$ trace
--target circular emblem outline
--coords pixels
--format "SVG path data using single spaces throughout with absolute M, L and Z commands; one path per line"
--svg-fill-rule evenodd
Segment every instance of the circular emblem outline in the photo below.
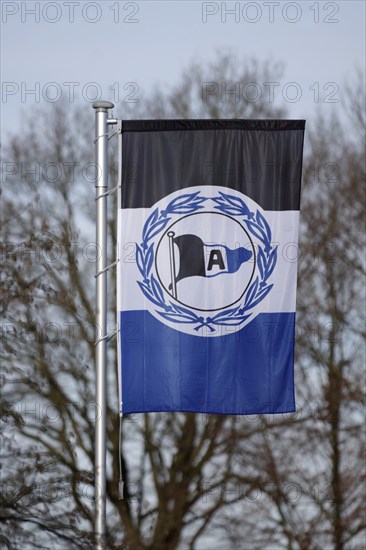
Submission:
M 197 212 L 189 214 L 180 218 L 174 222 L 166 229 L 164 233 L 160 239 L 156 248 L 155 259 L 155 269 L 160 283 L 168 295 L 180 304 L 196 311 L 209 312 L 220 311 L 233 306 L 237 302 L 242 299 L 249 285 L 253 278 L 255 270 L 256 264 L 256 253 L 254 245 L 252 240 L 249 234 L 240 222 L 231 216 L 224 213 L 218 212 L 207 211 L 203 212 Z M 183 219 L 196 215 L 200 215 L 201 214 L 212 214 L 221 215 L 226 217 L 232 220 L 239 225 L 248 238 L 251 244 L 254 258 L 253 267 L 252 273 L 248 283 L 244 289 L 240 297 L 230 304 L 223 307 L 214 308 L 210 309 L 204 309 L 191 306 L 184 303 L 177 298 L 174 298 L 164 285 L 159 274 L 159 271 L 157 263 L 157 258 L 160 245 L 162 240 L 169 230 L 177 223 Z
M 238 327 L 253 315 L 253 308 L 259 304 L 268 294 L 274 285 L 266 283 L 274 269 L 277 262 L 277 245 L 271 246 L 272 235 L 269 225 L 260 211 L 251 212 L 245 202 L 239 197 L 219 191 L 216 197 L 205 197 L 199 192 L 182 194 L 171 200 L 161 212 L 157 206 L 146 220 L 143 228 L 141 245 L 136 243 L 136 263 L 143 280 L 137 282 L 144 295 L 156 306 L 161 309 L 155 310 L 160 316 L 174 324 L 191 324 L 196 332 L 205 326 L 212 334 L 219 326 L 234 326 Z M 198 315 L 194 310 L 177 304 L 169 293 L 168 301 L 160 283 L 152 271 L 154 263 L 154 239 L 167 225 L 176 216 L 181 216 L 197 212 L 203 208 L 202 203 L 212 200 L 215 209 L 228 215 L 241 218 L 250 233 L 264 246 L 258 245 L 257 264 L 259 273 L 255 279 L 250 285 L 243 302 L 235 307 L 225 308 L 213 316 L 206 317 Z

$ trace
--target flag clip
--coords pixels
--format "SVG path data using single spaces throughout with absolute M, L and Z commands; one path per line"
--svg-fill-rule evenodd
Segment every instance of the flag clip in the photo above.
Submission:
M 124 483 L 121 479 L 119 482 L 119 500 L 123 500 L 124 498 Z

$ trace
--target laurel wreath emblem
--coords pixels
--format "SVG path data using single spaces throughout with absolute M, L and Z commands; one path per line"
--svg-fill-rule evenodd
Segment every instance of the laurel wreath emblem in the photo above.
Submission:
M 144 224 L 141 244 L 136 246 L 136 262 L 143 280 L 137 282 L 145 296 L 158 307 L 157 313 L 167 320 L 175 323 L 195 325 L 193 330 L 198 331 L 203 327 L 207 327 L 213 333 L 218 326 L 237 326 L 241 324 L 252 315 L 251 310 L 265 298 L 273 286 L 267 282 L 275 267 L 277 260 L 277 247 L 271 244 L 271 231 L 267 222 L 259 210 L 252 212 L 241 198 L 221 192 L 214 198 L 201 196 L 200 192 L 183 194 L 171 201 L 164 210 L 155 209 L 150 215 Z M 166 299 L 164 292 L 159 282 L 152 272 L 154 257 L 154 239 L 176 215 L 190 214 L 198 211 L 203 208 L 203 202 L 213 201 L 215 209 L 234 217 L 240 217 L 245 224 L 249 232 L 256 237 L 261 244 L 258 247 L 257 262 L 259 273 L 249 287 L 242 303 L 235 307 L 226 309 L 213 316 L 204 317 L 187 308 Z

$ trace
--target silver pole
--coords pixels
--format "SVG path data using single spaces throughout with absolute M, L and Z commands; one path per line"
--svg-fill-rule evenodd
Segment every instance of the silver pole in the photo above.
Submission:
M 95 537 L 97 550 L 105 550 L 106 540 L 106 417 L 107 410 L 106 401 L 106 362 L 107 306 L 107 195 L 102 196 L 108 189 L 108 110 L 114 107 L 113 102 L 99 101 L 92 105 L 96 111 L 95 130 L 95 149 L 97 174 L 96 179 L 96 241 L 98 254 L 96 268 L 96 322 L 97 330 L 96 353 L 95 359 L 96 363 L 96 404 L 97 410 L 95 430 Z

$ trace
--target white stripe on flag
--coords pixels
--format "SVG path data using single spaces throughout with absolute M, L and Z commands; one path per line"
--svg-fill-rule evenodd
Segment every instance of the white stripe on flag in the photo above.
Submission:
M 299 211 L 264 211 L 265 216 L 271 228 L 272 234 L 272 244 L 278 244 L 277 266 L 267 283 L 274 285 L 267 297 L 261 302 L 260 311 L 266 313 L 294 312 L 296 308 L 296 293 L 297 263 L 299 255 L 298 242 Z M 141 278 L 136 262 L 136 243 L 140 243 L 144 224 L 151 209 L 140 208 L 138 209 L 119 209 L 118 214 L 118 234 L 122 240 L 118 241 L 118 249 L 120 261 L 118 265 L 117 279 L 117 285 L 119 289 L 117 306 L 119 311 L 146 310 L 146 300 L 137 283 Z

